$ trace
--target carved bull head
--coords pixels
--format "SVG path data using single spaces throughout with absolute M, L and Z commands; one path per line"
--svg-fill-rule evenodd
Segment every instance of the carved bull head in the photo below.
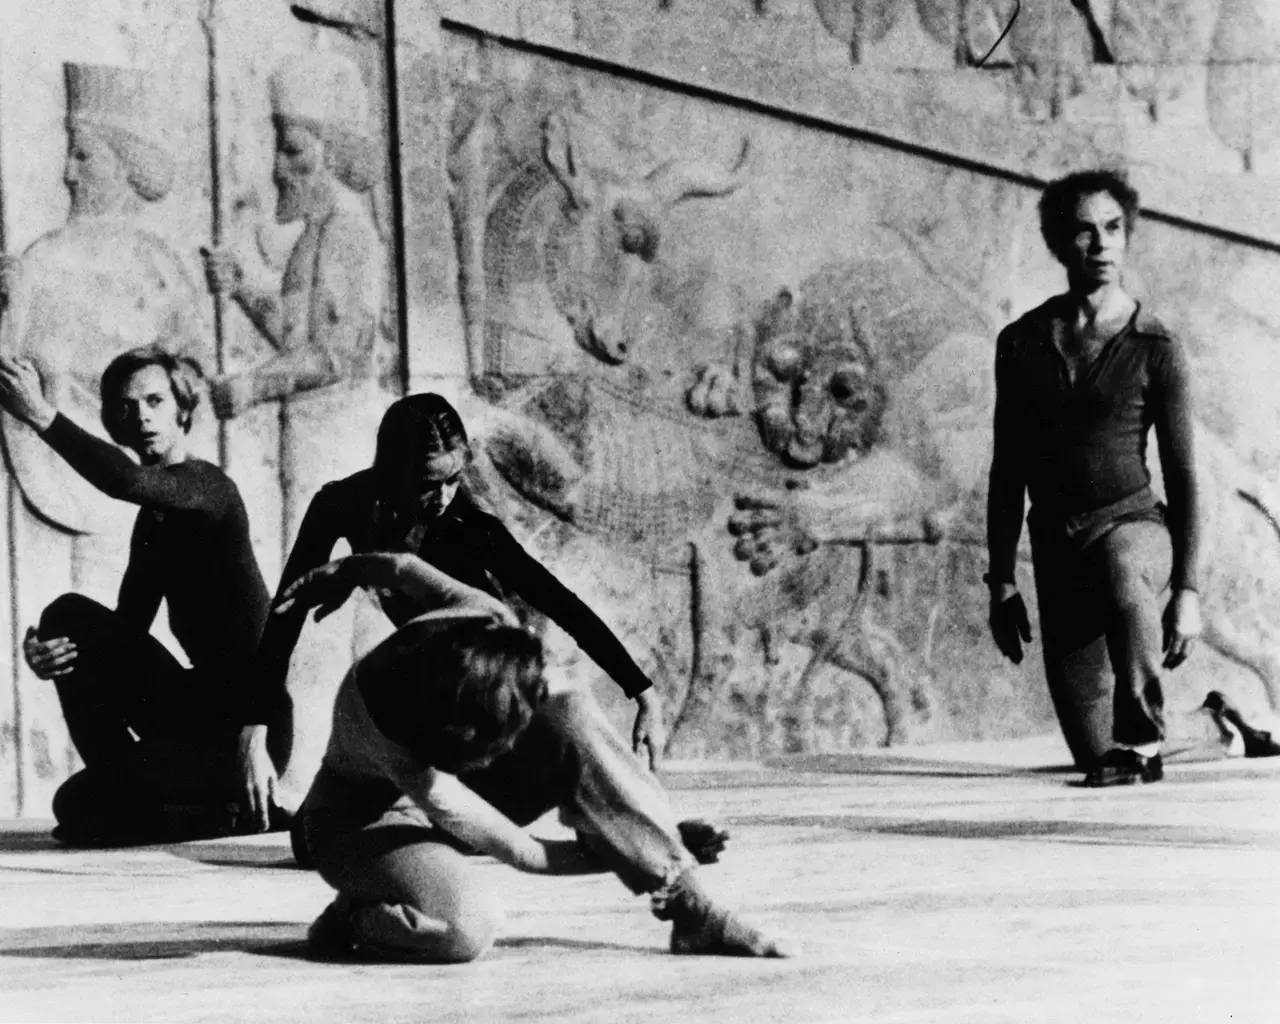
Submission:
M 632 175 L 589 164 L 574 116 L 561 111 L 549 117 L 544 126 L 544 158 L 567 195 L 563 217 L 553 224 L 547 242 L 548 281 L 558 309 L 571 324 L 577 345 L 608 364 L 620 364 L 628 358 L 633 323 L 650 287 L 651 268 L 658 255 L 663 222 L 668 211 L 685 198 L 724 196 L 738 189 L 745 179 L 750 147 L 745 138 L 738 157 L 730 167 L 720 168 L 689 160 L 669 160 L 642 174 Z

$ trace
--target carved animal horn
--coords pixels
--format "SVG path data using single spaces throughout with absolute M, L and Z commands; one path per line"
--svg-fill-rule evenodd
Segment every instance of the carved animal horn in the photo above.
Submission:
M 753 154 L 749 137 L 744 137 L 736 160 L 727 168 L 714 167 L 704 162 L 672 159 L 661 164 L 646 176 L 646 183 L 652 188 L 654 196 L 665 204 L 672 205 L 686 198 L 723 196 L 737 190 L 745 180 Z
M 583 187 L 583 176 L 578 168 L 574 148 L 575 125 L 568 112 L 561 110 L 549 115 L 543 124 L 543 153 L 546 163 L 577 206 L 585 206 L 587 199 Z

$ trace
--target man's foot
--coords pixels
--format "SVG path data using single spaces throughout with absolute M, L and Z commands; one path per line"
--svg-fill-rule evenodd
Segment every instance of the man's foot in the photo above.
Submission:
M 1244 746 L 1244 756 L 1248 758 L 1280 756 L 1280 744 L 1275 741 L 1270 732 L 1253 728 L 1243 718 L 1239 711 L 1218 691 L 1209 691 L 1202 706 L 1211 712 L 1220 730 L 1225 733 L 1230 731 L 1225 723 L 1229 723 L 1241 736 Z
M 1157 782 L 1163 778 L 1163 764 L 1161 755 L 1157 754 L 1147 757 L 1127 748 L 1115 748 L 1103 755 L 1095 766 L 1085 775 L 1082 785 L 1089 788 L 1096 788 Z
M 353 904 L 349 897 L 339 894 L 325 909 L 310 926 L 307 933 L 308 951 L 314 959 L 329 961 L 351 959 L 359 953 L 359 946 L 351 920 Z
M 691 868 L 652 895 L 653 911 L 657 918 L 672 921 L 670 952 L 680 955 L 711 955 L 783 958 L 795 956 L 797 951 L 792 943 L 782 938 L 770 935 L 744 921 L 736 914 L 715 904 L 702 888 Z

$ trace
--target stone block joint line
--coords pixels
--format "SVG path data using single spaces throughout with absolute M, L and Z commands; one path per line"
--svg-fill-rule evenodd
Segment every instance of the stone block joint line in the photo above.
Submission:
M 483 29 L 451 18 L 441 18 L 442 30 L 487 40 L 516 51 L 546 58 L 589 71 L 610 74 L 636 83 L 666 89 L 694 99 L 710 101 L 786 121 L 793 124 L 865 142 L 941 164 L 1041 191 L 1048 183 L 1048 179 L 985 160 L 844 122 L 835 118 L 797 110 L 736 91 L 638 67 L 592 53 L 543 44 Z M 1272 253 L 1280 253 L 1280 242 L 1170 211 L 1144 206 L 1141 213 L 1144 219 L 1221 240 Z

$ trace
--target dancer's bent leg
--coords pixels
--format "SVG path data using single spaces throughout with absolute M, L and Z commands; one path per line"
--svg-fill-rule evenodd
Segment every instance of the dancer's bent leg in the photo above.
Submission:
M 316 953 L 341 953 L 344 941 L 351 947 L 347 951 L 384 959 L 434 963 L 459 963 L 476 959 L 491 946 L 501 919 L 501 911 L 480 874 L 467 864 L 465 856 L 440 841 L 440 834 L 416 808 L 399 804 L 371 822 L 356 823 L 345 812 L 303 811 L 305 842 L 318 872 L 340 895 L 313 926 L 310 935 Z
M 717 905 L 702 886 L 692 858 L 681 839 L 676 816 L 665 791 L 609 723 L 595 701 L 584 693 L 572 691 L 551 696 L 542 712 L 565 743 L 573 769 L 572 788 L 561 805 L 567 824 L 585 826 L 596 840 L 595 846 L 618 878 L 635 893 L 652 893 L 655 916 L 672 922 L 672 952 L 785 957 L 791 952 L 784 945 L 741 921 L 735 914 Z
M 54 799 L 57 838 L 78 846 L 123 845 L 221 835 L 233 831 L 235 729 L 214 720 L 214 710 L 193 705 L 190 673 L 157 640 L 110 609 L 80 594 L 66 594 L 53 601 L 42 615 L 37 635 L 44 639 L 67 636 L 77 647 L 73 671 L 54 680 L 70 735 L 86 767 L 62 785 Z
M 1168 532 L 1162 524 L 1147 522 L 1122 523 L 1100 541 L 1112 603 L 1112 624 L 1108 631 L 1108 646 L 1115 675 L 1114 738 L 1119 745 L 1136 746 L 1162 741 L 1165 731 L 1163 694 L 1161 684 L 1162 654 L 1162 631 L 1159 596 L 1170 578 L 1172 550 Z
M 80 594 L 66 594 L 53 601 L 42 615 L 37 635 L 44 640 L 67 636 L 76 646 L 78 652 L 71 673 L 54 680 L 72 741 L 87 767 L 94 768 L 135 760 L 137 740 L 147 733 L 161 731 L 175 698 L 183 694 L 185 669 L 158 641 L 99 603 Z

